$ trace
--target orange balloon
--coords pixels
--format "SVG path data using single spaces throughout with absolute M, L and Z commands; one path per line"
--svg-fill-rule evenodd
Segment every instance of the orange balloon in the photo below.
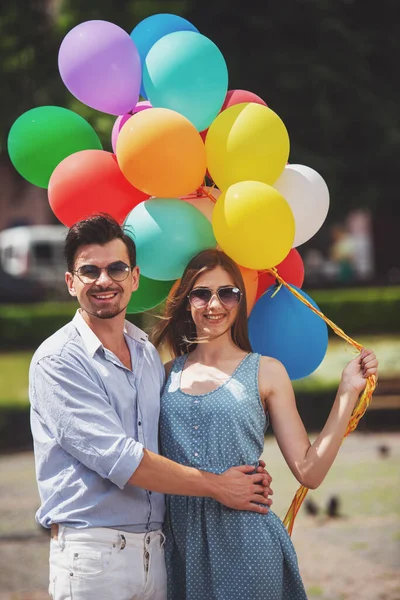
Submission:
M 212 214 L 214 209 L 215 203 L 221 194 L 221 192 L 218 188 L 214 187 L 206 186 L 202 186 L 197 196 L 195 193 L 181 199 L 187 202 L 193 206 L 197 209 L 207 218 L 209 222 L 212 222 Z
M 188 195 L 202 184 L 206 169 L 205 147 L 199 133 L 191 122 L 184 116 L 174 111 L 163 108 L 154 108 L 136 114 L 125 123 L 118 136 L 116 153 L 121 170 L 131 184 L 151 196 L 173 198 Z
M 247 315 L 249 316 L 252 309 L 255 303 L 257 294 L 258 284 L 258 271 L 254 270 L 238 265 L 242 275 L 245 287 L 247 304 Z

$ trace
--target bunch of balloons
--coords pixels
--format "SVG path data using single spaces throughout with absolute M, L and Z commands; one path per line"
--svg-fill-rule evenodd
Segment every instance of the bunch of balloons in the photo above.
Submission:
M 218 245 L 240 266 L 248 296 L 250 337 L 254 350 L 281 359 L 293 379 L 304 377 L 316 369 L 325 355 L 328 338 L 325 322 L 282 289 L 276 293 L 275 279 L 268 270 L 275 266 L 281 276 L 300 290 L 304 279 L 304 266 L 297 247 L 306 242 L 320 229 L 328 213 L 329 193 L 324 179 L 311 167 L 288 163 L 290 145 L 288 132 L 280 117 L 255 93 L 241 89 L 228 90 L 228 68 L 218 47 L 184 18 L 170 14 L 155 14 L 141 21 L 130 34 L 111 22 L 96 20 L 84 22 L 70 30 L 61 43 L 58 59 L 59 71 L 64 84 L 73 95 L 88 106 L 116 117 L 110 136 L 111 152 L 104 150 L 94 129 L 79 115 L 62 107 L 44 106 L 34 108 L 19 117 L 10 130 L 8 142 L 9 155 L 18 172 L 33 184 L 46 188 L 51 209 L 60 221 L 68 226 L 93 213 L 106 212 L 115 217 L 135 240 L 139 265 L 142 275 L 139 291 L 132 296 L 128 312 L 148 311 L 165 300 L 189 260 L 200 250 Z

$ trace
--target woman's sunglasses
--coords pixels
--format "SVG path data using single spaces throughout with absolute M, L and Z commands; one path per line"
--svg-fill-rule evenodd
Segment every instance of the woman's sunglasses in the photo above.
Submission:
M 75 271 L 71 271 L 78 277 L 82 283 L 87 284 L 92 283 L 100 277 L 102 271 L 105 270 L 110 278 L 116 282 L 120 282 L 124 281 L 132 270 L 132 267 L 121 261 L 117 261 L 108 265 L 107 267 L 103 268 L 91 264 L 83 265 Z
M 218 288 L 216 292 L 206 287 L 200 287 L 192 289 L 188 296 L 189 301 L 192 306 L 197 309 L 203 308 L 207 306 L 215 294 L 216 294 L 221 304 L 225 306 L 228 310 L 232 310 L 234 308 L 240 303 L 242 296 L 241 290 L 235 286 L 223 286 Z

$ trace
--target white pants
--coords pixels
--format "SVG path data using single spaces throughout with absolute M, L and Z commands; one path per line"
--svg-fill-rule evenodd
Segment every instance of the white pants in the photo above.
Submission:
M 146 534 L 127 533 L 107 528 L 93 528 L 82 530 L 66 527 L 60 525 L 58 537 L 51 540 L 50 549 L 50 578 L 49 593 L 54 600 L 146 600 L 165 600 L 167 596 L 166 573 L 164 558 L 164 545 L 165 537 L 161 531 L 150 532 Z

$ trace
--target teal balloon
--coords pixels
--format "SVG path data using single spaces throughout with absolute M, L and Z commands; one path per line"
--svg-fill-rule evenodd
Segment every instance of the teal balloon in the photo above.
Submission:
M 166 299 L 175 281 L 162 281 L 150 279 L 141 274 L 139 280 L 139 286 L 137 290 L 133 292 L 127 308 L 127 313 L 132 314 L 144 312 L 157 306 Z
M 95 131 L 87 121 L 76 113 L 68 109 L 56 106 L 42 106 L 30 110 L 22 114 L 13 124 L 8 135 L 8 152 L 12 163 L 17 171 L 29 182 L 43 188 L 47 188 L 51 174 L 59 163 L 65 158 L 81 150 L 96 149 L 102 149 L 102 145 Z
M 166 281 L 176 280 L 181 277 L 186 266 L 191 258 L 204 249 L 217 246 L 211 224 L 198 210 L 188 203 L 178 199 L 167 199 L 153 198 L 140 203 L 130 212 L 125 221 L 124 228 L 126 232 L 135 241 L 137 252 L 137 262 L 143 275 L 151 279 Z
M 143 67 L 143 83 L 147 96 L 153 107 L 168 108 L 180 113 L 189 119 L 199 131 L 206 130 L 218 114 L 225 100 L 228 84 L 228 73 L 225 59 L 216 45 L 208 38 L 199 33 L 191 31 L 178 31 L 164 36 L 155 43 L 146 56 Z
M 160 39 L 166 35 L 178 31 L 182 31 L 186 30 L 198 32 L 197 28 L 187 20 L 180 16 L 168 13 L 157 13 L 149 16 L 138 23 L 132 31 L 130 35 L 138 51 L 141 61 L 142 66 L 149 51 L 154 44 Z M 147 97 L 142 83 L 140 92 L 143 97 Z

